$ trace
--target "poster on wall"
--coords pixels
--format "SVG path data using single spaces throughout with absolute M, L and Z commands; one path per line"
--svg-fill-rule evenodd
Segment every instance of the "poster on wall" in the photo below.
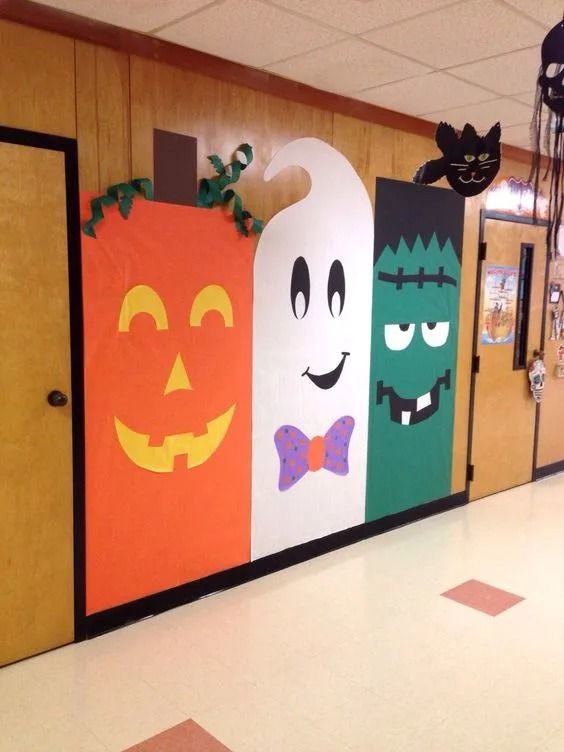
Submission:
M 519 268 L 489 264 L 485 268 L 484 297 L 483 303 L 481 344 L 488 345 L 510 344 L 514 342 L 515 335 L 516 311 L 519 277 Z
M 306 137 L 286 144 L 274 157 L 264 173 L 268 181 L 288 166 L 300 166 L 309 173 L 312 188 L 305 198 L 276 214 L 267 224 L 258 243 L 254 273 L 252 559 L 258 558 L 363 523 L 366 468 L 373 222 L 372 204 L 361 180 L 345 157 L 323 141 Z
M 454 191 L 379 178 L 376 183 L 376 210 L 375 225 L 367 487 L 366 492 L 366 521 L 382 518 L 451 494 L 451 476 L 463 225 L 464 217 L 464 199 Z
M 222 211 L 137 200 L 126 222 L 115 207 L 105 210 L 106 217 L 96 226 L 96 238 L 82 236 L 85 353 L 87 614 L 95 613 L 248 562 L 250 553 L 252 240 L 242 237 Z

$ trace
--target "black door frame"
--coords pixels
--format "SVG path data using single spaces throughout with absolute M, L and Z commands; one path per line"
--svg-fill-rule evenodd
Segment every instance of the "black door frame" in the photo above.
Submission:
M 476 273 L 475 300 L 474 312 L 470 394 L 469 405 L 467 456 L 467 465 L 469 470 L 467 474 L 466 491 L 468 499 L 470 492 L 470 484 L 474 473 L 469 471 L 472 467 L 472 456 L 474 425 L 474 414 L 477 370 L 474 366 L 477 356 L 479 335 L 481 320 L 481 312 L 480 308 L 483 265 L 486 259 L 481 251 L 484 247 L 486 219 L 544 227 L 548 226 L 547 220 L 538 219 L 535 223 L 531 217 L 514 215 L 485 209 L 480 209 L 478 259 Z M 539 427 L 540 405 L 536 403 L 535 410 L 535 420 L 533 454 L 531 480 L 536 479 L 537 467 L 538 432 Z M 547 297 L 544 293 L 542 312 L 540 344 L 541 349 L 545 348 Z M 550 254 L 545 247 L 546 254 L 544 288 L 545 293 L 549 274 Z
M 75 642 L 85 638 L 85 509 L 84 410 L 82 272 L 81 261 L 78 155 L 76 139 L 8 127 L 0 126 L 0 142 L 60 152 L 64 154 L 66 195 L 70 337 L 72 408 L 73 493 L 74 582 L 74 622 Z

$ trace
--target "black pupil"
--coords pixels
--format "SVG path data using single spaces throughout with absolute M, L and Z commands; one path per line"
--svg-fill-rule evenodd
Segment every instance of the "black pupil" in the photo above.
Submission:
M 339 316 L 342 312 L 345 300 L 345 281 L 344 270 L 342 264 L 339 260 L 335 260 L 332 264 L 329 273 L 327 293 L 329 310 L 333 316 Z M 332 302 L 335 294 L 338 294 L 339 298 L 339 307 L 337 312 L 333 312 Z
M 310 280 L 309 269 L 304 257 L 300 256 L 294 262 L 291 279 L 291 290 L 290 290 L 292 310 L 296 318 L 303 318 L 306 314 L 309 306 L 310 296 Z M 303 293 L 305 304 L 304 311 L 296 312 L 296 300 L 299 293 Z
M 427 325 L 428 329 L 432 330 L 435 329 L 436 325 L 437 325 L 436 322 L 428 322 Z
M 408 331 L 410 325 L 408 324 L 399 324 L 400 329 L 403 333 L 404 332 Z

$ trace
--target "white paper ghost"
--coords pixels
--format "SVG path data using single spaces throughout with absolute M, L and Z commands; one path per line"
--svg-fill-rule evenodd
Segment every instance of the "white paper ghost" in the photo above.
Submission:
M 370 199 L 357 173 L 343 155 L 324 142 L 312 137 L 291 141 L 276 154 L 264 173 L 267 182 L 288 166 L 304 167 L 311 179 L 311 190 L 304 199 L 280 212 L 265 226 L 256 251 L 254 282 L 252 535 L 253 560 L 364 522 L 370 357 L 373 256 L 373 214 Z

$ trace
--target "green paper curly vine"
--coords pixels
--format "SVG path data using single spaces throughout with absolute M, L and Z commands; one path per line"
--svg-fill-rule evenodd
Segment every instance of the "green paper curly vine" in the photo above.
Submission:
M 253 162 L 253 150 L 249 144 L 243 143 L 235 150 L 233 161 L 226 165 L 217 154 L 210 155 L 208 159 L 217 173 L 217 177 L 209 178 L 204 178 L 200 180 L 197 198 L 197 207 L 210 208 L 217 205 L 226 205 L 232 200 L 232 212 L 237 229 L 243 236 L 248 236 L 250 231 L 256 234 L 261 232 L 264 224 L 262 220 L 254 217 L 249 211 L 244 209 L 241 197 L 231 188 L 226 190 L 227 186 L 234 184 L 238 181 L 242 172 Z M 244 156 L 245 161 L 236 158 L 239 153 Z
M 151 180 L 147 178 L 133 179 L 130 183 L 120 183 L 108 187 L 106 193 L 93 199 L 90 203 L 91 211 L 91 217 L 84 225 L 82 229 L 85 235 L 96 238 L 94 227 L 104 218 L 103 207 L 108 207 L 117 204 L 120 213 L 123 218 L 127 219 L 131 210 L 134 199 L 142 195 L 148 200 L 153 200 L 153 188 Z

